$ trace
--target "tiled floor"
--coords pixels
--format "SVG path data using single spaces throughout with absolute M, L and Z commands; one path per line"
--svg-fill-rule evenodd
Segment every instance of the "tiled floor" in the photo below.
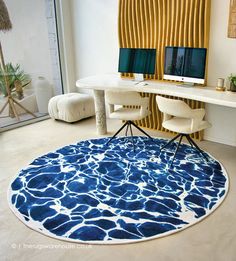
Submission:
M 0 128 L 9 127 L 16 125 L 22 124 L 22 122 L 26 122 L 30 120 L 34 120 L 35 119 L 32 115 L 28 114 L 23 114 L 19 115 L 19 117 L 20 120 L 18 122 L 17 118 L 13 117 L 15 118 L 8 117 L 0 118 Z M 49 114 L 41 113 L 33 113 L 36 115 L 37 119 L 41 117 L 43 117 Z

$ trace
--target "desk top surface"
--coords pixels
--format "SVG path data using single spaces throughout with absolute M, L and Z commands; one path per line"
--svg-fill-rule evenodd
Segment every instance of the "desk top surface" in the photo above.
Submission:
M 201 87 L 196 86 L 192 87 L 186 87 L 178 86 L 177 84 L 168 82 L 153 80 L 147 80 L 141 83 L 138 83 L 130 79 L 120 78 L 120 74 L 105 74 L 103 75 L 97 75 L 84 78 L 76 81 L 76 86 L 80 88 L 97 90 L 132 91 L 167 95 L 184 98 L 205 102 L 207 103 L 236 108 L 236 92 L 231 92 L 227 91 L 221 92 L 215 90 L 215 87 L 207 87 L 209 86 Z

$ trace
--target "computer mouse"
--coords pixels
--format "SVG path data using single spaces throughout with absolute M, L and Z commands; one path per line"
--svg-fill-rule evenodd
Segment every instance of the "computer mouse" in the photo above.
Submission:
M 144 86 L 148 85 L 148 83 L 147 83 L 143 81 L 144 82 L 141 82 L 137 85 Z

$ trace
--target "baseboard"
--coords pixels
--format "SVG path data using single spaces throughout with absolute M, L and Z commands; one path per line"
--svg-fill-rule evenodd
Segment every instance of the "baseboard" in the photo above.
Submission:
M 23 121 L 22 121 L 15 123 L 12 124 L 4 127 L 0 127 L 0 133 L 5 131 L 13 129 L 24 126 L 34 123 L 45 120 L 50 118 L 50 117 L 48 114 L 44 116 L 39 116 L 39 117 Z
M 228 139 L 222 139 L 218 137 L 208 136 L 210 135 L 204 135 L 204 140 L 215 142 L 231 146 L 236 146 L 236 142 L 232 140 Z

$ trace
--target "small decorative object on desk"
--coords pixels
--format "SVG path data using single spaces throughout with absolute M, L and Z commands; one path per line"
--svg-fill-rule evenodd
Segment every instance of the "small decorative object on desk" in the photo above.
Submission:
M 224 82 L 224 78 L 218 78 L 217 83 L 217 85 L 216 90 L 219 91 L 225 91 Z
M 230 86 L 229 91 L 236 92 L 236 74 L 233 75 L 232 73 L 228 78 L 230 83 Z

